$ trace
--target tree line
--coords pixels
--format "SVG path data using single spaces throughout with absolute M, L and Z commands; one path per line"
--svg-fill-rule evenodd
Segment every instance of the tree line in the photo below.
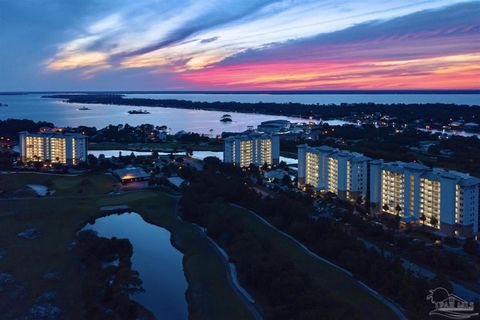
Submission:
M 329 292 L 321 294 L 321 288 L 309 288 L 310 281 L 289 268 L 288 264 L 276 255 L 281 253 L 272 251 L 270 245 L 251 234 L 245 226 L 230 223 L 226 204 L 235 203 L 252 210 L 268 219 L 274 225 L 298 239 L 316 253 L 329 259 L 351 271 L 354 275 L 381 293 L 402 305 L 411 319 L 424 319 L 431 307 L 424 299 L 429 290 L 438 286 L 451 287 L 446 277 L 440 276 L 431 281 L 417 276 L 404 268 L 401 260 L 368 248 L 354 236 L 345 231 L 342 226 L 327 218 L 311 219 L 311 215 L 314 210 L 311 198 L 299 193 L 281 193 L 274 198 L 269 197 L 263 198 L 250 188 L 252 183 L 246 174 L 217 160 L 207 158 L 204 172 L 183 172 L 191 183 L 183 189 L 182 211 L 186 218 L 207 228 L 208 234 L 224 246 L 237 266 L 240 278 L 249 290 L 264 303 L 267 319 L 281 318 L 302 319 L 314 318 L 325 314 L 327 319 L 337 317 L 328 313 L 326 302 L 335 305 L 336 301 L 326 301 Z M 339 305 L 343 318 L 352 316 L 353 310 L 346 305 Z M 283 301 L 279 294 L 286 294 L 289 299 Z M 303 297 L 297 301 L 296 296 Z M 359 318 L 358 314 L 353 318 Z

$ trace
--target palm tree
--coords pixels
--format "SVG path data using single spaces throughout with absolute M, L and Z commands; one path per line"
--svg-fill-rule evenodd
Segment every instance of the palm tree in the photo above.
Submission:
M 401 206 L 398 203 L 395 207 L 396 214 L 395 216 L 396 228 L 398 229 L 400 228 L 400 224 L 401 220 L 400 217 L 400 213 L 402 210 Z
M 356 203 L 357 205 L 361 205 L 363 202 L 363 198 L 362 196 L 358 196 L 356 199 Z
M 424 228 L 424 225 L 427 218 L 426 217 L 423 213 L 419 218 L 419 220 L 423 221 L 422 222 L 422 228 Z
M 402 211 L 402 208 L 398 203 L 395 207 L 395 211 L 397 212 L 397 216 L 400 216 L 400 212 Z
M 430 224 L 435 228 L 437 227 L 438 223 L 438 219 L 434 216 L 432 216 L 430 220 Z
M 384 212 L 388 212 L 389 211 L 389 207 L 388 204 L 384 204 L 382 207 L 382 209 Z

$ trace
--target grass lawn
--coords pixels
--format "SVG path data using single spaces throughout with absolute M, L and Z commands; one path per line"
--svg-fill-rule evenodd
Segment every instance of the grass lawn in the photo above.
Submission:
M 94 175 L 88 175 L 72 176 L 58 175 L 40 174 L 28 172 L 23 173 L 7 174 L 0 174 L 0 190 L 7 191 L 14 191 L 25 187 L 29 184 L 36 184 L 48 186 L 50 190 L 55 190 L 53 197 L 64 196 L 72 196 L 101 195 L 113 190 L 119 184 L 109 175 L 100 174 Z
M 88 146 L 90 150 L 127 150 L 138 151 L 143 150 L 148 151 L 155 150 L 159 152 L 170 152 L 175 150 L 178 152 L 186 151 L 187 149 L 191 149 L 194 151 L 223 151 L 223 144 L 217 145 L 198 145 L 191 143 L 170 142 L 152 143 L 129 143 L 107 142 L 99 142 L 101 143 L 90 142 Z
M 289 259 L 302 271 L 307 273 L 313 281 L 314 285 L 324 288 L 328 291 L 331 297 L 345 305 L 350 305 L 359 312 L 360 318 L 383 319 L 396 319 L 397 317 L 390 309 L 381 302 L 369 294 L 364 288 L 360 288 L 354 281 L 345 274 L 326 263 L 315 259 L 306 253 L 293 241 L 272 228 L 264 224 L 259 218 L 252 214 L 247 210 L 233 206 L 229 206 L 228 210 L 221 212 L 227 212 L 231 216 L 230 221 L 234 224 L 243 226 L 256 235 L 262 241 L 269 242 L 274 250 Z
M 173 243 L 185 256 L 183 263 L 187 274 L 187 278 L 196 280 L 190 282 L 189 295 L 191 299 L 190 312 L 194 319 L 249 319 L 250 315 L 239 298 L 235 295 L 231 289 L 225 282 L 226 273 L 223 264 L 222 260 L 212 249 L 210 245 L 203 236 L 200 235 L 193 226 L 189 223 L 178 220 L 170 211 L 159 211 L 155 203 L 139 202 L 135 204 L 134 208 L 142 212 L 142 217 L 148 222 L 164 227 L 170 231 L 174 230 L 173 234 Z
M 249 315 L 243 303 L 230 288 L 226 280 L 226 274 L 222 261 L 204 238 L 198 234 L 192 225 L 176 219 L 174 207 L 177 199 L 165 194 L 153 191 L 138 191 L 112 196 L 106 195 L 114 182 L 107 176 L 95 176 L 69 177 L 64 176 L 25 174 L 0 175 L 0 185 L 4 188 L 20 187 L 30 183 L 40 183 L 46 179 L 50 179 L 54 189 L 59 191 L 55 196 L 28 200 L 20 199 L 0 200 L 0 250 L 4 250 L 6 255 L 0 262 L 0 273 L 5 272 L 11 273 L 21 286 L 22 290 L 16 296 L 12 291 L 0 292 L 0 313 L 3 319 L 15 319 L 25 314 L 43 292 L 52 291 L 57 293 L 53 303 L 63 309 L 64 319 L 82 319 L 80 263 L 76 251 L 69 249 L 77 231 L 90 219 L 100 215 L 99 207 L 107 205 L 128 205 L 144 217 L 146 221 L 163 227 L 171 231 L 173 244 L 184 254 L 184 267 L 189 283 L 188 297 L 190 313 L 198 318 L 209 319 L 247 319 Z M 20 239 L 16 234 L 28 228 L 34 228 L 40 232 L 40 237 L 34 240 Z M 82 194 L 78 195 L 78 189 L 84 179 L 90 180 L 92 191 L 85 188 Z M 44 275 L 50 272 L 57 272 L 60 279 L 46 279 Z M 92 190 L 98 191 L 96 196 Z M 72 192 L 76 197 L 71 197 Z

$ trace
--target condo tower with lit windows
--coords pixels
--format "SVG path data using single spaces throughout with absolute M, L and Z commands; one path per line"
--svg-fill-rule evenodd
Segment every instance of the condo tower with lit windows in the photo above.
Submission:
M 247 135 L 231 136 L 225 139 L 224 144 L 224 162 L 233 164 L 243 168 L 253 164 L 259 166 L 266 165 L 278 164 L 280 155 L 279 138 L 277 135 L 263 134 L 249 134 Z
M 86 162 L 88 154 L 87 147 L 87 137 L 77 133 L 66 133 L 58 131 L 47 131 L 35 133 L 25 131 L 19 133 L 19 139 L 20 151 L 22 162 L 43 162 L 48 161 L 52 163 L 57 163 L 67 165 L 76 165 L 82 162 Z

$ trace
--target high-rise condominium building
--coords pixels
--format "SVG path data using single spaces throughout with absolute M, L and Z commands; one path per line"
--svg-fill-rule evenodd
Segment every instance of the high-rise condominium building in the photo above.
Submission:
M 247 135 L 231 136 L 225 139 L 224 144 L 224 163 L 231 163 L 243 167 L 247 167 L 252 164 L 259 166 L 266 164 L 268 165 L 277 164 L 279 161 L 280 153 L 279 140 L 279 136 L 266 134 L 249 134 Z
M 308 185 L 319 191 L 329 191 L 336 194 L 341 198 L 357 199 L 361 197 L 366 200 L 368 189 L 368 166 L 369 158 L 359 153 L 344 151 L 326 146 L 316 147 L 309 147 L 307 144 L 298 146 L 298 180 L 299 188 Z
M 67 133 L 50 131 L 46 132 L 32 133 L 26 131 L 19 133 L 19 140 L 21 156 L 23 162 L 27 162 L 31 161 L 35 162 L 44 161 L 50 161 L 53 163 L 57 163 L 71 165 L 75 165 L 81 162 L 87 161 L 87 137 L 83 135 L 75 133 Z
M 438 229 L 443 233 L 451 236 L 456 235 L 467 237 L 476 234 L 478 230 L 478 213 L 480 180 L 467 174 L 435 168 L 431 169 L 418 163 L 407 163 L 401 162 L 385 163 L 381 160 L 375 160 L 370 163 L 370 201 L 380 210 L 387 213 L 400 215 L 404 221 L 417 221 Z

